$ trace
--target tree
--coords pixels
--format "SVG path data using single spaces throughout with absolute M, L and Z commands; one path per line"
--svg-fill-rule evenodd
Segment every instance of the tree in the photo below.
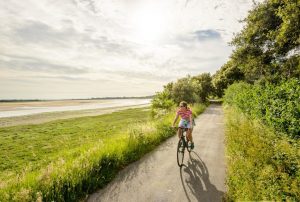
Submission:
M 181 101 L 185 101 L 189 103 L 192 103 L 199 102 L 199 95 L 197 95 L 198 90 L 197 89 L 199 88 L 199 84 L 189 76 L 186 77 L 181 79 L 178 79 L 176 83 L 174 83 L 172 87 L 172 91 L 171 95 L 175 103 L 179 103 Z
M 165 90 L 161 92 L 157 92 L 153 99 L 152 98 L 151 105 L 151 113 L 153 117 L 156 116 L 164 115 L 167 112 L 175 105 L 174 101 L 171 99 L 170 92 L 169 92 Z
M 212 79 L 212 83 L 214 90 L 215 95 L 219 97 L 222 97 L 224 93 L 224 90 L 230 85 L 236 81 L 244 80 L 244 73 L 231 61 L 233 60 L 229 60 L 227 63 L 222 66 L 220 70 L 219 70 L 213 75 Z
M 210 74 L 211 73 L 203 73 L 199 75 L 192 78 L 193 80 L 197 82 L 198 87 L 196 88 L 196 92 L 202 102 L 205 102 L 210 94 L 212 93 L 213 89 L 212 82 L 212 78 Z
M 251 82 L 261 79 L 265 79 L 274 82 L 280 77 L 286 78 L 299 77 L 299 65 L 300 29 L 300 1 L 294 0 L 268 0 L 260 4 L 250 12 L 248 16 L 244 21 L 246 24 L 244 28 L 233 40 L 231 44 L 235 46 L 236 48 L 231 57 L 232 63 L 238 67 L 244 73 L 246 81 Z

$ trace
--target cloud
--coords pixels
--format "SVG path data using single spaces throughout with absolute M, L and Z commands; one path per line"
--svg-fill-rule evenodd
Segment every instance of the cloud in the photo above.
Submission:
M 195 32 L 194 33 L 197 38 L 199 41 L 212 40 L 217 40 L 221 39 L 221 37 L 220 33 L 214 30 L 209 29 L 207 30 L 199 30 Z
M 214 7 L 215 10 L 223 6 L 225 4 L 222 3 L 220 4 L 219 4 L 215 6 Z
M 64 65 L 51 63 L 50 61 L 46 61 L 41 59 L 30 57 L 18 56 L 4 55 L 0 55 L 0 69 L 12 69 L 22 71 L 28 71 L 33 73 L 38 72 L 54 73 L 67 74 L 83 74 L 89 72 L 88 68 L 83 68 Z
M 166 74 L 161 74 L 157 73 L 154 71 L 150 72 L 142 71 L 119 71 L 115 72 L 107 71 L 106 73 L 113 75 L 117 75 L 123 78 L 124 80 L 129 79 L 132 81 L 134 81 L 136 83 L 141 83 L 139 84 L 150 82 L 159 82 L 159 83 L 163 82 L 170 81 L 174 78 L 172 75 L 172 73 Z
M 97 48 L 103 50 L 110 52 L 120 52 L 124 53 L 124 52 L 129 50 L 129 47 L 121 43 L 117 43 L 110 39 L 106 36 L 101 36 L 91 37 L 90 29 L 86 32 L 80 32 L 75 29 L 71 23 L 66 27 L 60 29 L 56 29 L 44 23 L 38 21 L 28 20 L 30 21 L 25 21 L 23 25 L 15 30 L 14 35 L 17 39 L 21 40 L 21 43 L 28 43 L 39 44 L 45 46 L 45 45 L 56 46 L 57 48 L 62 47 L 69 47 L 75 44 L 80 45 L 82 44 L 86 46 L 92 46 Z
M 74 33 L 70 30 L 61 30 L 63 31 L 53 29 L 53 28 L 43 23 L 37 21 L 33 21 L 32 20 L 28 21 L 25 21 L 23 26 L 15 30 L 15 35 L 18 39 L 22 40 L 23 43 L 44 43 L 53 44 L 53 43 L 57 44 L 62 45 L 67 42 L 69 38 L 74 36 Z
M 95 4 L 95 1 L 89 0 L 74 0 L 75 4 L 80 8 L 86 8 L 89 12 L 90 10 L 93 14 L 97 14 L 98 13 L 97 8 Z

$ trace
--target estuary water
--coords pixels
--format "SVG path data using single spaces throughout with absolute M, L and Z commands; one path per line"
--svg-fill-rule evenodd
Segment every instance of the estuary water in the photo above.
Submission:
M 0 118 L 9 117 L 21 116 L 41 113 L 50 112 L 75 111 L 78 110 L 89 110 L 96 109 L 113 108 L 130 106 L 141 105 L 146 105 L 151 103 L 151 99 L 111 99 L 107 100 L 73 100 L 51 101 L 28 102 L 0 103 Z

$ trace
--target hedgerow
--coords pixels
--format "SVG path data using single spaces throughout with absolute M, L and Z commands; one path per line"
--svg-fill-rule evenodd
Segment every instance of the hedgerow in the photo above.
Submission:
M 269 126 L 275 129 L 276 131 L 281 132 L 288 134 L 292 138 L 300 138 L 300 81 L 297 79 L 291 79 L 287 81 L 283 81 L 280 85 L 269 84 L 261 85 L 253 85 L 242 82 L 233 84 L 225 91 L 224 100 L 225 103 L 230 105 L 235 106 L 239 109 L 244 113 L 248 114 L 252 119 L 259 119 Z

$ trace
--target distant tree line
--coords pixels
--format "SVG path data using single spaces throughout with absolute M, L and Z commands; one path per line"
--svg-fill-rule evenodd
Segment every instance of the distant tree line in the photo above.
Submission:
M 104 97 L 96 98 L 98 97 L 94 98 L 90 98 L 93 100 L 113 99 L 151 99 L 155 96 L 153 95 L 149 95 L 151 96 L 128 96 L 112 97 Z
M 32 99 L 4 99 L 0 100 L 0 102 L 33 102 L 34 101 L 35 102 L 40 101 L 44 101 L 46 100 Z
M 33 102 L 50 101 L 67 100 L 98 100 L 115 99 L 151 99 L 155 96 L 153 95 L 149 95 L 151 96 L 131 96 L 111 97 L 97 97 L 82 99 L 49 99 L 4 99 L 0 100 L 0 102 Z

